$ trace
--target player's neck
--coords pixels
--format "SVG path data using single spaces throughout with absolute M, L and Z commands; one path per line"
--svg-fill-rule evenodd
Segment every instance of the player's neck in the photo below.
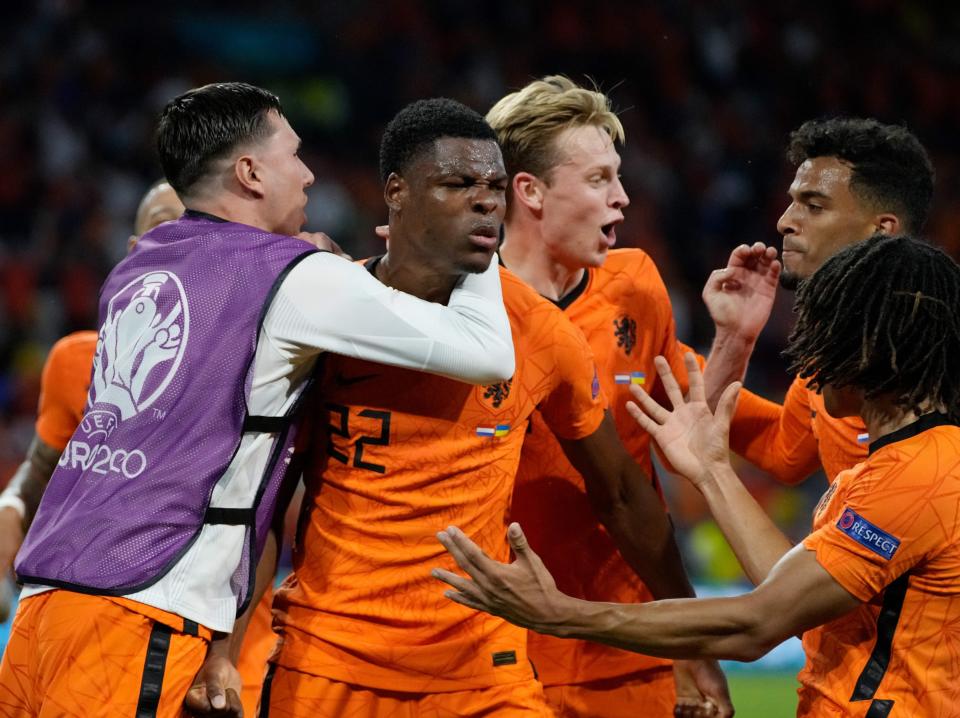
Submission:
M 508 223 L 505 227 L 505 238 L 499 252 L 505 266 L 544 297 L 554 301 L 560 300 L 579 285 L 586 270 L 582 268 L 571 268 L 554 260 L 546 250 L 545 245 L 541 238 L 533 231 Z
M 382 258 L 375 268 L 376 277 L 383 283 L 393 288 L 431 302 L 445 304 L 449 301 L 450 295 L 459 280 L 459 276 L 444 273 L 432 266 L 430 258 L 421 256 L 415 252 L 406 252 L 400 244 L 393 241 L 393 246 Z
M 214 216 L 227 221 L 250 226 L 269 232 L 273 231 L 265 220 L 258 213 L 255 206 L 250 203 L 242 201 L 237 201 L 227 197 L 208 197 L 191 198 L 186 204 L 188 209 Z
M 921 415 L 938 410 L 931 402 L 925 402 L 917 411 L 906 409 L 897 405 L 887 397 L 880 397 L 875 399 L 864 399 L 859 413 L 863 420 L 872 441 L 894 432 L 915 422 Z

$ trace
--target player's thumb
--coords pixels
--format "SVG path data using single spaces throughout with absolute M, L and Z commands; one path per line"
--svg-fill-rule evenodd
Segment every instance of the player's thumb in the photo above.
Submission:
M 519 524 L 515 522 L 509 525 L 507 533 L 509 543 L 516 556 L 526 556 L 529 552 L 529 544 Z
M 716 418 L 720 421 L 723 426 L 729 427 L 737 405 L 742 383 L 738 381 L 732 383 L 726 387 L 719 400 L 715 414 Z
M 216 710 L 224 710 L 227 706 L 227 699 L 223 676 L 216 674 L 212 674 L 208 679 L 206 685 L 206 691 L 208 700 L 212 708 Z

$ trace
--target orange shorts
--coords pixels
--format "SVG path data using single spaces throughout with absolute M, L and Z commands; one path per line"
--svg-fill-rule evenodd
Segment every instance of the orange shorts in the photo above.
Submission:
M 273 590 L 269 587 L 254 610 L 241 649 L 238 666 L 243 682 L 241 699 L 245 716 L 251 718 L 255 717 L 266 669 L 267 660 L 277 642 L 277 636 L 272 629 L 272 606 Z
M 271 664 L 263 690 L 263 700 L 258 718 L 415 718 L 553 718 L 544 700 L 542 686 L 534 680 L 480 689 L 440 693 L 411 693 L 377 690 L 330 680 Z
M 183 699 L 206 656 L 210 632 L 189 622 L 185 633 L 183 619 L 144 607 L 151 615 L 168 616 L 179 629 L 126 607 L 131 602 L 55 589 L 20 601 L 0 668 L 0 714 L 6 718 L 126 718 L 141 715 L 169 718 L 183 716 Z
M 676 691 L 672 667 L 663 667 L 640 672 L 621 677 L 578 684 L 545 687 L 544 691 L 549 705 L 558 718 L 635 718 L 640 715 L 646 718 L 672 718 L 674 714 Z

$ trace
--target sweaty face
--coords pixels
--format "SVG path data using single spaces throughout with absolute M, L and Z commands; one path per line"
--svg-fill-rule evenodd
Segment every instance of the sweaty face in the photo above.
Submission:
M 610 136 L 597 126 L 581 126 L 567 129 L 556 138 L 554 146 L 561 161 L 541 178 L 543 195 L 542 223 L 546 248 L 553 260 L 571 269 L 601 266 L 616 240 L 616 226 L 624 220 L 622 210 L 629 201 L 619 177 L 620 157 Z
M 264 194 L 263 212 L 269 231 L 280 234 L 295 235 L 301 231 L 306 221 L 305 208 L 307 200 L 305 189 L 313 183 L 314 176 L 299 157 L 301 141 L 284 117 L 271 110 L 267 117 L 274 132 L 250 151 L 258 163 L 257 167 Z
M 413 161 L 403 174 L 407 187 L 402 207 L 406 240 L 418 248 L 440 272 L 461 274 L 481 272 L 487 268 L 498 245 L 500 230 L 504 215 L 507 178 L 499 146 L 494 140 L 443 138 L 435 141 L 432 148 Z
M 874 222 L 875 213 L 863 205 L 850 189 L 851 165 L 834 157 L 818 157 L 802 162 L 788 191 L 791 201 L 776 226 L 783 238 L 782 258 L 784 269 L 780 282 L 785 288 L 794 289 L 799 281 L 808 278 L 830 257 L 844 247 L 866 239 L 879 229 Z

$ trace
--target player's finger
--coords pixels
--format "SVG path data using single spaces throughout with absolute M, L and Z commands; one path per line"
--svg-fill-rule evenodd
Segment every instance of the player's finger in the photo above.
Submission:
M 636 405 L 640 407 L 645 415 L 659 424 L 663 424 L 669 417 L 671 412 L 661 405 L 642 388 L 637 385 L 629 385 L 629 391 L 636 401 Z
M 473 609 L 489 613 L 494 613 L 493 607 L 481 602 L 475 600 L 468 596 L 453 590 L 448 590 L 443 593 L 445 597 L 455 602 Z
M 626 408 L 628 412 L 634 419 L 641 429 L 655 438 L 661 425 L 652 419 L 633 401 L 627 401 Z
M 669 364 L 663 356 L 657 356 L 654 361 L 659 376 L 662 384 L 673 409 L 677 409 L 685 403 L 683 394 Z
M 724 426 L 729 426 L 737 404 L 740 390 L 742 386 L 741 382 L 734 382 L 725 388 L 718 403 L 715 415 L 716 419 L 721 422 Z
M 513 522 L 508 526 L 507 535 L 508 541 L 518 562 L 525 564 L 532 568 L 535 572 L 546 571 L 545 566 L 537 553 L 530 547 L 527 539 L 519 523 Z
M 202 683 L 190 687 L 184 699 L 184 706 L 192 715 L 201 715 L 208 714 L 212 709 L 206 690 L 206 685 Z
M 432 576 L 456 589 L 460 593 L 470 596 L 479 601 L 483 596 L 482 591 L 477 584 L 469 579 L 460 576 L 444 569 L 436 568 L 431 571 Z
M 243 708 L 240 696 L 235 689 L 231 688 L 226 689 L 227 705 L 227 709 L 224 715 L 228 716 L 231 718 L 243 718 Z
M 752 254 L 752 250 L 750 246 L 746 244 L 740 244 L 731 251 L 731 254 L 728 260 L 728 266 L 737 266 L 741 265 L 749 260 Z
M 684 354 L 684 361 L 688 377 L 689 396 L 691 401 L 700 402 L 706 402 L 703 377 L 695 356 L 691 351 Z
M 458 566 L 474 579 L 483 590 L 489 590 L 489 584 L 494 572 L 495 564 L 461 531 L 456 526 L 451 526 L 437 534 L 438 539 L 453 556 Z

